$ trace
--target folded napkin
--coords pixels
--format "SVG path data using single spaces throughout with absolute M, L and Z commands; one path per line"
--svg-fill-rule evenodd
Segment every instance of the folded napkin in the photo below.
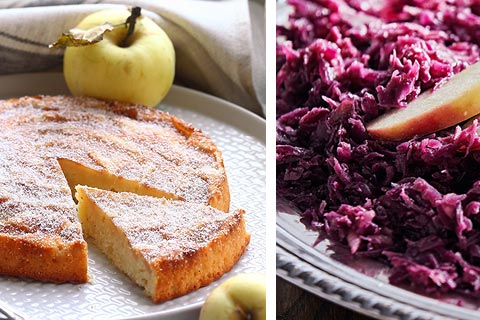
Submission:
M 161 26 L 171 39 L 176 51 L 176 82 L 189 87 L 223 98 L 262 115 L 265 111 L 265 40 L 264 7 L 258 3 L 244 0 L 214 1 L 182 0 L 171 1 L 165 0 L 148 1 L 108 0 L 82 1 L 78 0 L 20 1 L 2 0 L 0 4 L 0 59 L 0 74 L 32 72 L 57 69 L 62 65 L 63 49 L 48 49 L 48 44 L 54 42 L 62 32 L 74 27 L 84 17 L 90 13 L 114 6 L 130 6 L 134 5 L 142 7 L 142 13 L 148 16 Z

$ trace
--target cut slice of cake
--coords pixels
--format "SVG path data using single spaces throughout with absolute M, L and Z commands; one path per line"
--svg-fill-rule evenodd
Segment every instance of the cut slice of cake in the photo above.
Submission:
M 246 232 L 242 209 L 231 213 L 226 213 L 206 205 L 141 195 L 125 192 L 114 192 L 82 186 L 76 186 L 79 216 L 85 235 L 91 239 L 115 265 L 139 285 L 145 288 L 145 292 L 156 303 L 177 297 L 209 284 L 231 269 L 243 254 L 250 240 L 250 235 Z

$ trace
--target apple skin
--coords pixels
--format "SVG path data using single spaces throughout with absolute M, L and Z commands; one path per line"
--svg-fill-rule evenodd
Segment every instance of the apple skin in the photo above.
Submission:
M 127 28 L 121 27 L 105 33 L 103 40 L 95 44 L 82 47 L 66 47 L 64 59 L 64 76 L 68 87 L 71 93 L 76 96 L 89 96 L 109 100 L 114 100 L 144 105 L 152 107 L 156 105 L 165 97 L 172 85 L 175 71 L 175 53 L 173 45 L 166 33 L 148 17 L 142 16 L 137 19 L 133 34 L 130 36 L 126 47 L 119 46 L 126 34 Z M 91 14 L 82 20 L 76 28 L 84 30 L 108 22 L 115 25 L 124 22 L 131 13 L 126 9 L 108 9 Z
M 236 320 L 248 319 L 257 320 L 262 320 L 266 319 L 266 278 L 263 274 L 257 273 L 245 273 L 234 276 L 224 282 L 212 292 L 205 302 L 201 310 L 199 320 L 223 319 Z
M 388 140 L 404 140 L 438 131 L 460 123 L 480 113 L 480 64 L 478 62 L 470 66 L 451 78 L 437 90 L 424 92 L 419 97 L 408 104 L 406 108 L 393 110 L 381 116 L 367 124 L 367 130 L 371 137 L 375 139 Z

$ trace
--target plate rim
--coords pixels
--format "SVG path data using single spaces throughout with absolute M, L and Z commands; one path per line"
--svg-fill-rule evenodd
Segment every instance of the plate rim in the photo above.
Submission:
M 372 293 L 365 291 L 361 291 L 356 288 L 352 284 L 340 281 L 335 277 L 307 263 L 291 253 L 283 247 L 277 245 L 276 250 L 276 254 L 277 270 L 276 275 L 286 281 L 310 293 L 328 301 L 338 304 L 353 311 L 378 319 L 390 319 L 395 320 L 399 319 L 406 320 L 412 320 L 416 318 L 409 317 L 405 310 L 401 310 L 394 308 L 388 304 L 388 299 L 383 299 L 380 302 L 376 296 L 377 301 L 372 302 Z M 430 319 L 433 315 L 423 311 L 421 315 Z M 410 308 L 405 305 L 404 309 Z M 425 320 L 424 317 L 419 319 Z M 441 319 L 449 319 L 441 317 Z M 437 317 L 436 319 L 441 320 Z
M 416 293 L 379 280 L 374 277 L 364 274 L 345 264 L 330 257 L 290 232 L 286 228 L 290 222 L 279 223 L 278 215 L 291 215 L 288 213 L 284 213 L 277 209 L 276 216 L 276 274 L 291 283 L 320 297 L 331 301 L 350 309 L 370 316 L 394 319 L 422 320 L 431 317 L 446 319 L 458 319 L 458 318 L 474 320 L 480 318 L 480 311 L 461 307 Z M 352 304 L 352 295 L 362 298 L 366 295 L 375 300 L 366 306 L 358 308 L 358 304 Z M 318 290 L 335 292 L 339 299 L 330 299 Z M 335 287 L 324 282 L 324 278 L 334 277 L 335 281 Z M 360 281 L 352 281 L 353 276 L 363 279 L 367 279 L 368 283 L 362 285 Z M 382 287 L 388 293 L 380 293 Z M 424 306 L 435 306 L 436 310 Z M 321 254 L 321 261 L 315 256 Z M 393 293 L 401 293 L 395 297 Z M 312 278 L 317 280 L 312 282 Z M 372 309 L 376 310 L 373 314 Z

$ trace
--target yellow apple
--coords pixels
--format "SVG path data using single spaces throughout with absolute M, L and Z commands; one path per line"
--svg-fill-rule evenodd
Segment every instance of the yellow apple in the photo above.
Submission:
M 147 17 L 141 16 L 137 19 L 133 34 L 129 37 L 125 46 L 120 45 L 128 32 L 126 27 L 118 27 L 104 35 L 104 39 L 96 44 L 80 47 L 66 47 L 64 59 L 64 75 L 68 88 L 74 96 L 90 96 L 102 99 L 122 101 L 150 106 L 154 106 L 162 100 L 169 90 L 173 82 L 175 67 L 175 52 L 171 41 L 167 35 L 157 24 Z M 83 19 L 75 28 L 86 30 L 108 22 L 114 25 L 125 22 L 131 13 L 126 9 L 119 8 L 100 11 L 92 14 Z
M 235 276 L 225 281 L 210 294 L 202 307 L 199 320 L 223 319 L 236 320 L 246 319 L 255 320 L 262 320 L 266 319 L 266 279 L 263 274 L 255 273 L 243 273 Z
M 406 108 L 392 110 L 374 120 L 367 125 L 367 130 L 371 136 L 376 139 L 389 140 L 402 140 L 435 132 L 457 124 L 470 118 L 480 113 L 480 62 L 477 62 L 455 75 L 439 88 L 437 90 L 424 92 L 416 99 L 409 103 Z

